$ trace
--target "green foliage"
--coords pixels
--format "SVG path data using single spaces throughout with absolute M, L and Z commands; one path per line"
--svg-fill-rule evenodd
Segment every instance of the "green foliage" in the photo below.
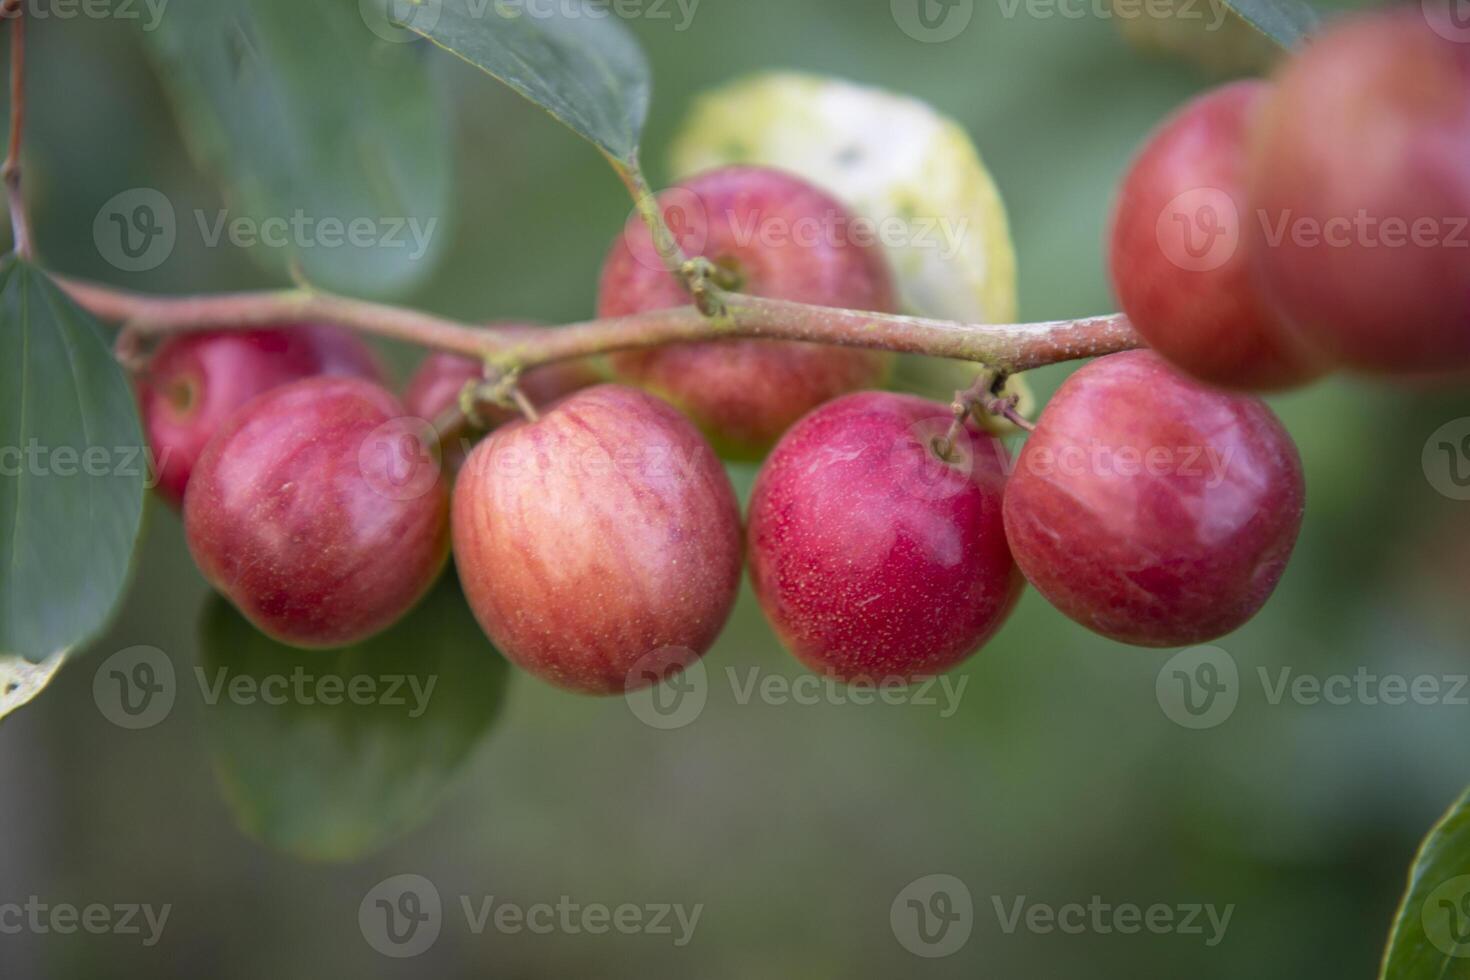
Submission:
M 200 681 L 211 703 L 206 712 L 211 748 L 222 790 L 243 829 L 264 842 L 301 858 L 351 861 L 413 826 L 432 809 L 500 711 L 508 672 L 505 661 L 483 636 L 451 575 L 446 577 L 415 611 L 387 632 L 356 646 L 330 652 L 293 650 L 260 634 L 221 597 L 212 598 L 204 616 Z
M 444 0 L 426 5 L 406 26 L 500 80 L 544 109 L 626 168 L 634 166 L 650 100 L 650 70 L 640 45 L 624 25 L 604 9 L 600 15 L 587 8 L 569 15 L 562 5 L 533 15 L 524 7 L 515 8 L 490 0 Z
M 1466 791 L 1432 829 L 1424 841 L 1409 874 L 1409 886 L 1395 919 L 1379 980 L 1446 980 L 1470 976 L 1470 791 Z
M 304 233 L 293 229 L 277 238 L 283 247 L 253 247 L 251 253 L 279 273 L 295 261 L 309 280 L 333 289 L 391 295 L 424 279 L 448 236 L 443 224 L 451 209 L 450 129 L 437 84 L 414 45 L 392 42 L 375 34 L 355 3 L 288 0 L 194 0 L 170 8 L 156 30 L 145 33 L 194 153 L 224 181 L 237 217 L 259 222 L 304 219 Z M 322 222 L 364 222 L 372 228 L 354 237 L 339 236 Z M 427 244 L 422 250 L 405 226 L 425 233 Z
M 0 650 L 38 663 L 89 640 L 106 624 L 123 591 L 142 520 L 147 458 L 131 389 L 94 319 L 74 305 L 43 273 L 12 255 L 0 263 L 0 470 Z

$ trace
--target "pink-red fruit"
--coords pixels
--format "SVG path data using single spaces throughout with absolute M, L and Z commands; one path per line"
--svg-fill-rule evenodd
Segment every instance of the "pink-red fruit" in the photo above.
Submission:
M 1272 595 L 1292 552 L 1302 519 L 1304 491 L 1300 462 L 1293 442 L 1268 407 L 1256 398 L 1222 392 L 1185 377 L 1150 351 L 1134 351 L 1099 359 L 1070 376 L 1050 402 L 1020 456 L 1005 493 L 1005 524 L 1012 552 L 1025 576 L 1061 612 L 1102 635 L 1139 646 L 1181 646 L 1216 639 L 1246 623 Z
M 448 492 L 428 437 L 389 392 L 367 380 L 317 377 L 271 390 L 232 416 L 209 443 L 199 461 L 185 497 L 184 518 L 189 547 L 204 576 L 262 631 L 291 646 L 336 647 L 367 639 L 404 615 L 432 585 L 446 561 L 448 545 Z
M 1023 585 L 1005 539 L 1002 512 L 1006 459 L 1003 445 L 972 423 L 957 437 L 946 460 L 934 444 L 946 434 L 952 416 L 946 406 L 908 395 L 868 392 L 840 398 L 805 417 L 779 442 L 758 477 L 749 507 L 749 557 L 752 581 L 765 614 L 787 647 L 811 669 L 849 681 L 879 684 L 937 674 L 955 665 L 981 646 L 1005 621 Z
M 1451 40 L 1429 26 L 1451 29 L 1430 3 L 1414 9 L 1360 16 L 1329 30 L 1288 63 L 1260 116 L 1249 189 L 1260 219 L 1252 224 L 1251 256 L 1265 292 L 1308 342 L 1347 367 L 1376 373 L 1452 372 L 1470 370 L 1470 42 Z
M 317 323 L 276 328 L 188 333 L 166 341 L 153 355 L 139 389 L 141 415 L 155 463 L 159 493 L 174 506 L 181 505 L 192 471 L 207 442 L 229 416 L 257 395 L 291 382 L 319 375 L 341 375 L 383 381 L 383 369 L 370 349 L 357 336 L 341 328 Z
M 667 221 L 687 254 L 706 257 L 735 278 L 739 292 L 815 305 L 888 312 L 894 308 L 894 291 L 884 255 L 875 242 L 854 231 L 853 220 L 843 205 L 815 186 L 784 172 L 760 167 L 728 167 L 698 176 L 659 196 Z M 877 384 L 886 373 L 887 358 L 880 353 L 852 348 L 754 340 L 735 340 L 670 346 L 615 355 L 612 360 L 619 377 L 664 396 L 693 419 L 723 453 L 758 459 L 795 420 L 821 403 L 842 394 Z M 611 317 L 691 304 L 690 295 L 659 261 L 646 226 L 635 216 L 612 247 L 600 282 L 599 315 Z
M 741 535 L 737 500 L 718 458 L 693 426 L 667 403 L 635 389 L 605 384 L 572 394 L 533 422 L 513 422 L 494 431 L 473 450 L 455 486 L 452 521 L 455 558 L 464 592 L 487 635 L 511 661 L 554 685 L 582 693 L 607 694 L 645 687 L 689 665 L 712 646 L 730 613 L 739 586 Z
M 1218 88 L 1185 105 L 1152 135 L 1121 183 L 1112 226 L 1110 260 L 1112 282 L 1121 307 L 1150 346 L 1187 373 L 1216 385 L 1257 390 L 1284 388 L 1309 381 L 1322 370 L 1265 301 L 1252 280 L 1243 244 L 1243 227 L 1252 217 L 1245 191 L 1250 123 L 1269 92 L 1269 84 L 1246 80 Z

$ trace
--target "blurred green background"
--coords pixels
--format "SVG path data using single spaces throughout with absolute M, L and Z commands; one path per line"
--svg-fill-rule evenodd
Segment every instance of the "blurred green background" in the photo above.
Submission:
M 164 940 L 152 949 L 127 936 L 0 935 L 0 976 L 9 978 L 174 977 L 920 977 L 1325 980 L 1372 976 L 1417 841 L 1470 778 L 1470 707 L 1269 703 L 1256 668 L 1300 674 L 1461 675 L 1469 670 L 1470 505 L 1436 493 L 1420 463 L 1430 433 L 1470 410 L 1463 392 L 1395 390 L 1339 380 L 1274 402 L 1302 448 L 1309 484 L 1308 516 L 1296 557 L 1272 603 L 1246 628 L 1220 642 L 1241 669 L 1240 705 L 1225 724 L 1192 732 L 1161 710 L 1154 682 L 1172 652 L 1119 648 L 1071 624 L 1030 593 L 1001 637 L 955 673 L 967 686 L 952 717 L 932 706 L 739 704 L 725 670 L 798 677 L 747 593 L 708 663 L 710 702 L 695 723 L 670 732 L 644 726 L 623 701 L 570 697 L 523 676 L 512 677 L 502 717 L 431 819 L 378 854 L 349 865 L 303 863 L 260 845 L 239 831 L 217 787 L 204 734 L 208 711 L 191 679 L 207 591 L 188 560 L 177 517 L 153 504 L 132 592 L 113 630 L 0 730 L 0 901 L 171 903 Z M 899 30 L 887 0 L 702 0 L 685 32 L 678 16 L 629 22 L 647 47 L 657 79 L 645 161 L 660 184 L 663 152 L 692 95 L 755 69 L 787 67 L 833 74 L 919 96 L 960 120 L 971 131 L 1006 197 L 1019 252 L 1022 316 L 1040 320 L 1111 310 L 1101 244 L 1113 187 L 1140 138 L 1171 108 L 1214 79 L 1197 65 L 1139 53 L 1106 17 L 1006 17 L 1010 5 L 978 0 L 972 23 L 951 42 L 922 44 Z M 590 316 L 600 258 L 630 211 L 625 193 L 598 153 L 491 79 L 426 46 L 448 78 L 456 124 L 456 190 L 447 260 L 405 303 L 465 318 L 527 317 L 558 323 Z M 104 201 L 134 186 L 163 188 L 179 209 L 223 207 L 216 183 L 189 161 L 134 24 L 82 19 L 33 23 L 28 185 L 40 252 L 55 270 L 167 293 L 269 285 L 248 257 L 228 249 L 181 248 L 156 272 L 126 276 L 106 263 L 93 245 L 92 222 Z M 692 942 L 677 949 L 669 936 L 472 933 L 457 906 L 461 894 L 516 903 L 702 904 Z M 1224 940 L 1211 948 L 1203 935 L 1006 932 L 994 906 L 1028 902 L 1235 906 Z M 186 682 L 167 721 L 136 733 L 111 725 L 92 701 L 93 672 L 106 655 L 140 643 L 165 650 Z M 378 881 L 404 872 L 432 879 L 447 905 L 441 938 L 420 958 L 392 961 L 370 948 L 358 926 L 359 902 Z M 962 950 L 942 960 L 914 957 L 895 937 L 889 906 L 910 881 L 938 872 L 959 877 L 974 898 L 973 932 Z M 1044 395 L 1066 375 L 1061 367 L 1037 374 Z M 401 372 L 415 355 L 390 350 Z

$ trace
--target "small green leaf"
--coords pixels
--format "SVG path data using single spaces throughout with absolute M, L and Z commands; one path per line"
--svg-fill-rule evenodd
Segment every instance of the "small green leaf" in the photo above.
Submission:
M 0 649 L 37 663 L 92 639 L 106 624 L 123 593 L 141 526 L 148 461 L 131 387 L 93 319 L 70 301 L 42 272 L 12 256 L 0 261 Z
M 625 167 L 634 167 L 649 105 L 651 82 L 647 60 L 632 33 L 602 4 L 599 9 L 581 0 L 543 5 L 541 10 L 514 0 L 421 0 L 405 26 L 505 83 L 543 108 Z
M 1379 980 L 1446 980 L 1470 977 L 1470 791 L 1466 792 L 1432 829 L 1424 841 L 1409 874 L 1408 890 L 1394 920 Z
M 1301 0 L 1221 0 L 1225 5 L 1247 23 L 1286 49 L 1296 48 L 1315 30 L 1320 22 L 1320 17 L 1314 8 Z
M 205 614 L 202 661 L 197 678 L 205 699 L 206 727 L 223 793 L 245 831 L 273 847 L 305 859 L 351 860 L 377 849 L 427 816 L 500 711 L 508 667 L 475 622 L 452 575 L 448 575 L 410 615 L 385 633 L 356 646 L 334 651 L 303 651 L 287 647 L 259 633 L 223 599 L 214 596 Z
M 447 238 L 451 169 L 450 130 L 440 91 L 417 45 L 386 41 L 354 0 L 190 0 L 175 6 L 147 37 L 192 149 L 226 184 L 230 211 L 177 214 L 179 242 L 197 241 L 199 247 L 240 245 L 272 271 L 283 272 L 295 262 L 309 280 L 337 290 L 387 295 L 403 291 L 428 275 Z

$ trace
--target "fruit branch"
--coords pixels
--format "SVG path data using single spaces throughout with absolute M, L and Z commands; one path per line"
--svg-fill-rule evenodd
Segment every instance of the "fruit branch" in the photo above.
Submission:
M 101 319 L 122 323 L 131 341 L 143 342 L 188 330 L 246 328 L 306 321 L 329 322 L 370 334 L 483 359 L 505 372 L 617 351 L 715 339 L 758 338 L 860 347 L 979 362 L 1010 374 L 1064 361 L 1118 352 L 1143 345 L 1123 314 L 1024 324 L 970 324 L 925 318 L 819 307 L 740 294 L 719 293 L 724 315 L 713 319 L 688 306 L 550 328 L 529 338 L 408 309 L 336 296 L 312 288 L 183 297 L 150 296 L 58 276 L 56 282 L 81 306 Z
M 25 115 L 24 62 L 25 44 L 25 20 L 19 0 L 6 0 L 0 7 L 0 18 L 11 20 L 10 83 L 10 123 L 7 155 L 0 169 L 0 177 L 4 182 L 12 223 L 15 251 L 23 258 L 31 258 L 31 240 L 29 224 L 21 190 L 21 166 L 20 161 Z

